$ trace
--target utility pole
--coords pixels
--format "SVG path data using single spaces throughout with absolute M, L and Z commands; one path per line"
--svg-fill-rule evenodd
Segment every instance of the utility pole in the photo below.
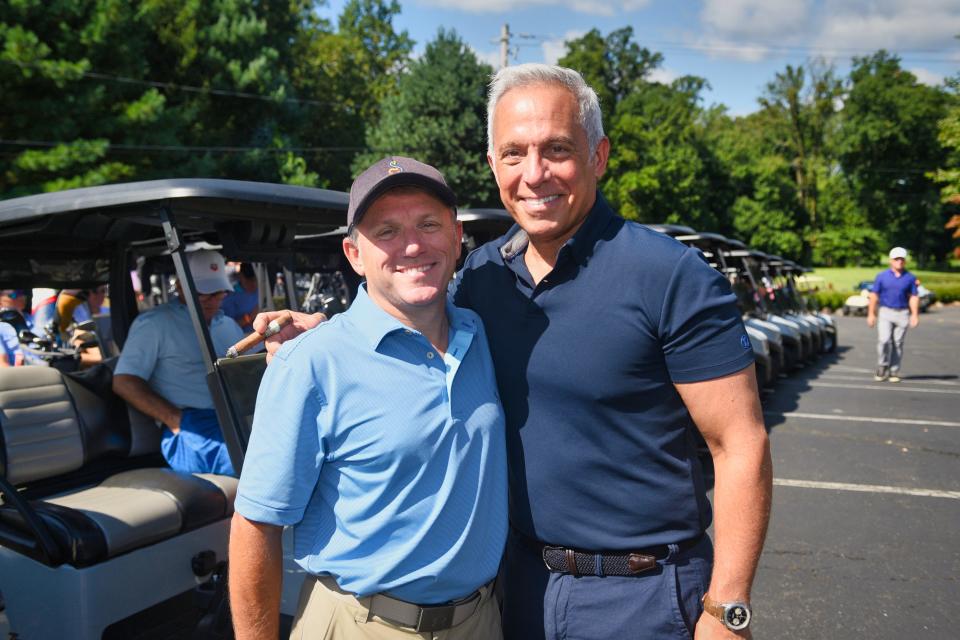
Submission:
M 509 50 L 510 39 L 511 35 L 508 24 L 504 23 L 502 27 L 500 41 L 500 68 L 502 69 L 508 66 Z

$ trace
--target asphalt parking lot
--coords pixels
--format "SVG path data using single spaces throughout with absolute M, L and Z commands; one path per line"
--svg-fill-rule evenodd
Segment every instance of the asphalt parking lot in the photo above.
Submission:
M 788 639 L 848 639 L 957 638 L 960 609 L 960 432 L 960 308 L 949 307 L 922 314 L 920 326 L 907 334 L 901 384 L 874 382 L 875 334 L 861 317 L 838 317 L 839 351 L 780 381 L 775 391 L 764 399 L 765 419 L 770 433 L 775 479 L 772 519 L 752 596 L 755 608 L 754 638 Z

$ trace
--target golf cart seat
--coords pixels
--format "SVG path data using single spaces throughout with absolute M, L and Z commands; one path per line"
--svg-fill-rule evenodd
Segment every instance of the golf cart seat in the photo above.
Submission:
M 158 455 L 160 429 L 144 415 L 131 412 L 129 421 L 119 418 L 106 399 L 54 368 L 37 366 L 0 369 L 0 544 L 49 566 L 88 567 L 227 518 L 231 515 L 238 480 L 224 476 L 178 473 L 164 466 Z

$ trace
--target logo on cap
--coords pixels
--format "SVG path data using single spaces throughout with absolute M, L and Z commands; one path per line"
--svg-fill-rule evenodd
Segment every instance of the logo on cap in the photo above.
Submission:
M 215 263 L 210 263 L 210 269 L 215 272 L 218 271 L 218 265 Z
M 403 171 L 403 168 L 399 164 L 397 160 L 391 160 L 389 164 L 388 172 L 387 170 L 388 175 L 392 175 Z

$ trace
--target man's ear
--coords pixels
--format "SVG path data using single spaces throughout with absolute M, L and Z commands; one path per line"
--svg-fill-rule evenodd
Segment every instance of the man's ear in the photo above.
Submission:
M 361 276 L 365 275 L 359 247 L 348 235 L 342 239 L 342 248 L 345 256 L 356 273 Z

